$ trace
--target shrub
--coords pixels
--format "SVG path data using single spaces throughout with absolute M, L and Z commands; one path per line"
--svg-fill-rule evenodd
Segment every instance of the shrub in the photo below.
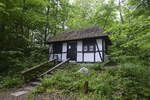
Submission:
M 106 63 L 96 63 L 91 67 L 95 70 L 101 70 L 104 66 Z
M 45 89 L 41 89 L 44 90 L 49 91 L 50 89 L 57 88 L 59 90 L 64 90 L 61 92 L 65 93 L 72 92 L 76 92 L 80 91 L 81 87 L 82 89 L 83 84 L 86 79 L 85 77 L 86 77 L 85 75 L 77 73 L 78 72 L 63 71 L 57 71 L 55 75 L 50 78 L 45 77 L 42 81 L 40 88 L 41 86 Z
M 124 98 L 128 99 L 133 98 L 137 99 L 141 98 L 145 98 L 146 99 L 150 97 L 150 88 L 149 90 L 150 84 L 150 76 L 149 78 L 150 72 L 150 68 L 146 66 L 130 64 L 122 64 L 124 65 L 120 65 L 117 69 L 111 70 L 108 71 L 112 74 L 110 75 L 117 76 L 118 78 L 119 85 L 118 83 L 115 88 L 117 89 L 121 89 L 121 91 L 123 91 Z
M 10 88 L 15 87 L 23 83 L 24 82 L 20 79 L 20 75 L 21 71 L 22 71 L 29 68 L 41 63 L 42 63 L 48 60 L 48 55 L 46 53 L 45 49 L 48 49 L 46 48 L 40 48 L 42 49 L 34 50 L 34 49 L 28 52 L 28 53 L 32 55 L 28 56 L 23 51 L 24 50 L 16 51 L 1 51 L 0 54 L 0 58 L 2 58 L 2 61 L 0 61 L 0 71 L 3 71 L 0 74 L 0 88 Z M 26 76 L 30 78 L 31 77 L 37 76 L 37 74 L 38 74 L 44 70 L 44 71 L 48 69 L 52 65 L 45 65 L 47 66 L 43 68 L 39 71 L 36 71 Z
M 12 77 L 14 78 L 10 77 L 6 77 L 3 79 L 4 80 L 0 82 L 1 86 L 0 84 L 0 88 L 4 88 L 2 89 L 6 88 L 10 88 L 17 87 L 21 85 L 22 85 L 23 81 L 18 77 Z
M 37 90 L 33 92 L 35 93 L 44 92 L 61 91 L 61 93 L 76 93 L 79 95 L 83 93 L 83 88 L 85 80 L 86 82 L 87 80 L 89 84 L 88 89 L 89 87 L 89 92 L 88 96 L 90 98 L 89 100 L 92 98 L 94 100 L 98 99 L 102 98 L 108 100 L 112 99 L 110 100 L 135 99 L 148 99 L 150 96 L 150 88 L 149 90 L 150 84 L 150 77 L 149 79 L 150 73 L 150 68 L 145 66 L 140 65 L 128 64 L 123 64 L 115 68 L 108 68 L 105 72 L 103 71 L 98 71 L 92 66 L 88 66 L 90 73 L 89 75 L 81 74 L 77 72 L 80 67 L 84 67 L 80 65 L 73 66 L 74 68 L 61 71 L 58 71 L 50 78 L 45 77 L 42 81 L 42 82 L 41 86 L 38 86 Z M 94 99 L 92 95 L 96 96 L 99 95 L 98 98 L 94 98 Z M 86 99 L 87 97 L 86 97 L 82 99 Z M 76 68 L 76 72 L 75 70 Z

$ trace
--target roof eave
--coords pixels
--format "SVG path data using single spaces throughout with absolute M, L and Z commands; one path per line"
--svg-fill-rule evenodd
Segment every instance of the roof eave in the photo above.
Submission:
M 62 42 L 73 41 L 80 40 L 87 39 L 100 38 L 108 38 L 107 40 L 110 42 L 111 42 L 109 38 L 108 36 L 106 35 L 102 36 L 92 37 L 80 38 L 76 39 L 72 39 L 68 40 L 70 39 L 66 40 L 62 40 L 52 41 L 46 41 L 45 44 L 50 44 L 58 42 Z

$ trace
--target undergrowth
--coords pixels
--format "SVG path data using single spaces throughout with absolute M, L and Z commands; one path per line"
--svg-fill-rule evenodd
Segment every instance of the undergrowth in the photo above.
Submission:
M 46 61 L 47 61 L 47 55 L 43 50 L 42 52 L 43 48 L 42 50 L 35 50 L 31 51 L 29 56 L 25 56 L 25 54 L 18 52 L 20 53 L 16 52 L 18 53 L 14 52 L 16 53 L 8 52 L 3 54 L 5 54 L 5 57 L 9 58 L 7 60 L 10 62 L 6 62 L 5 60 L 5 64 L 7 64 L 7 67 L 6 68 L 0 67 L 0 90 L 6 90 L 12 88 L 19 87 L 25 82 L 22 79 L 21 72 L 29 68 L 42 63 Z M 38 72 L 31 73 L 31 75 L 27 75 L 28 79 L 29 78 L 34 76 L 37 75 Z
M 132 99 L 139 100 L 147 100 L 150 96 L 150 68 L 146 66 L 130 64 L 122 64 L 118 66 L 115 68 L 104 68 L 107 70 L 97 70 L 102 68 L 103 65 L 99 64 L 91 65 L 81 65 L 77 64 L 77 65 L 70 66 L 72 65 L 67 65 L 71 67 L 68 67 L 64 70 L 58 71 L 50 78 L 46 77 L 42 80 L 42 84 L 38 86 L 37 87 L 32 93 L 34 94 L 41 93 L 51 93 L 53 92 L 61 94 L 68 95 L 72 94 L 77 95 L 78 98 L 85 100 L 100 100 L 98 99 L 107 100 L 127 100 Z M 84 95 L 83 92 L 84 82 L 88 80 L 88 91 L 89 89 L 88 95 Z M 85 74 L 77 72 L 83 66 L 88 68 L 90 73 L 89 74 Z

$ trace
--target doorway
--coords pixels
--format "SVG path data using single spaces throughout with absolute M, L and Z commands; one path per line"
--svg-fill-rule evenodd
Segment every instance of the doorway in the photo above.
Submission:
M 75 41 L 70 41 L 72 42 L 68 42 L 67 47 L 67 58 L 70 58 L 70 60 L 75 61 L 76 61 L 77 57 L 77 42 Z

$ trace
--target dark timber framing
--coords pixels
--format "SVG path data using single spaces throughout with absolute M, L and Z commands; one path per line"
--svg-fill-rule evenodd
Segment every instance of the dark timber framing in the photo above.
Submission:
M 96 42 L 97 42 L 95 38 L 94 49 L 94 61 L 95 63 L 95 59 L 96 55 L 95 57 L 96 47 Z
M 71 58 L 70 59 L 70 61 L 81 62 L 104 62 L 104 55 L 107 54 L 107 46 L 112 44 L 111 41 L 108 36 L 106 32 L 101 28 L 97 26 L 93 26 L 82 29 L 74 30 L 73 30 L 62 32 L 48 39 L 45 43 L 48 44 L 57 45 L 59 46 L 54 46 L 54 50 L 50 51 L 49 49 L 49 53 L 50 59 L 55 58 L 55 55 L 57 55 L 56 58 L 58 58 L 59 62 L 60 60 L 62 61 L 68 58 L 67 57 Z M 62 50 L 59 49 L 61 49 L 59 44 L 62 44 Z M 76 44 L 72 43 L 69 42 L 76 41 Z M 68 44 L 70 45 L 69 48 L 69 50 L 67 50 L 68 48 Z M 77 41 L 82 41 L 82 44 L 79 42 Z M 65 45 L 62 43 L 66 43 Z M 82 47 L 80 46 L 82 45 Z M 84 42 L 85 41 L 87 42 Z
M 102 62 L 104 62 L 104 51 L 105 53 L 104 48 L 104 40 L 102 38 L 102 57 L 103 55 L 102 59 L 103 57 Z
M 84 62 L 84 44 L 82 40 L 82 62 Z
M 84 59 L 85 55 L 84 57 L 85 53 L 93 53 L 94 56 L 93 61 L 94 62 L 95 62 L 95 58 L 96 46 L 95 48 L 96 43 L 96 39 L 86 39 L 82 40 L 82 47 L 83 55 L 82 53 L 83 58 L 82 56 L 83 60 L 82 62 L 86 61 Z M 93 51 L 90 51 L 89 48 L 90 45 L 93 46 Z M 87 51 L 84 51 L 84 47 L 87 46 Z
M 93 43 L 88 45 L 93 45 L 94 46 L 94 50 L 92 51 L 84 51 L 85 41 L 89 41 L 87 40 L 92 41 L 88 39 L 84 40 L 86 39 L 82 40 L 79 40 L 80 41 L 82 42 L 81 46 L 83 47 L 81 49 L 83 50 L 78 51 L 77 46 L 78 48 L 78 40 L 75 40 L 77 41 L 72 41 L 76 43 L 76 59 L 74 60 L 75 62 L 84 63 L 89 63 L 84 61 L 86 60 L 84 59 L 85 57 L 85 53 L 93 53 L 94 57 L 93 61 L 90 61 L 90 63 L 98 62 L 100 61 L 96 61 L 96 55 L 98 51 L 98 54 L 101 60 L 101 62 L 104 62 L 104 54 L 105 50 L 104 49 L 106 45 L 104 47 L 104 42 L 107 42 L 103 39 L 101 39 L 102 43 L 102 50 L 99 49 L 99 46 L 97 42 L 98 42 L 97 39 L 92 39 L 93 42 L 91 42 Z M 60 61 L 63 61 L 63 57 L 64 55 L 62 54 L 66 54 L 66 60 L 68 57 L 67 58 L 68 50 L 68 45 L 70 42 L 69 40 L 68 42 L 64 41 L 66 42 L 61 42 L 62 45 L 61 48 L 62 46 L 61 51 L 60 53 L 55 53 L 53 50 L 53 46 L 54 48 L 53 44 L 54 45 L 56 44 L 54 43 L 55 44 L 52 43 L 52 47 L 50 51 L 49 49 L 49 57 L 53 58 L 54 60 L 54 55 L 56 54 L 60 54 Z M 77 57 L 78 53 L 81 53 L 82 54 L 81 58 L 82 56 L 82 60 L 81 61 L 77 61 Z M 63 48 L 63 43 L 64 43 L 68 44 L 66 46 L 66 50 L 64 53 Z
M 104 51 L 100 51 L 98 45 L 96 41 L 96 44 L 98 51 L 101 61 L 104 61 L 102 59 L 101 52 L 102 52 Z M 103 44 L 102 43 L 102 45 L 103 45 Z

